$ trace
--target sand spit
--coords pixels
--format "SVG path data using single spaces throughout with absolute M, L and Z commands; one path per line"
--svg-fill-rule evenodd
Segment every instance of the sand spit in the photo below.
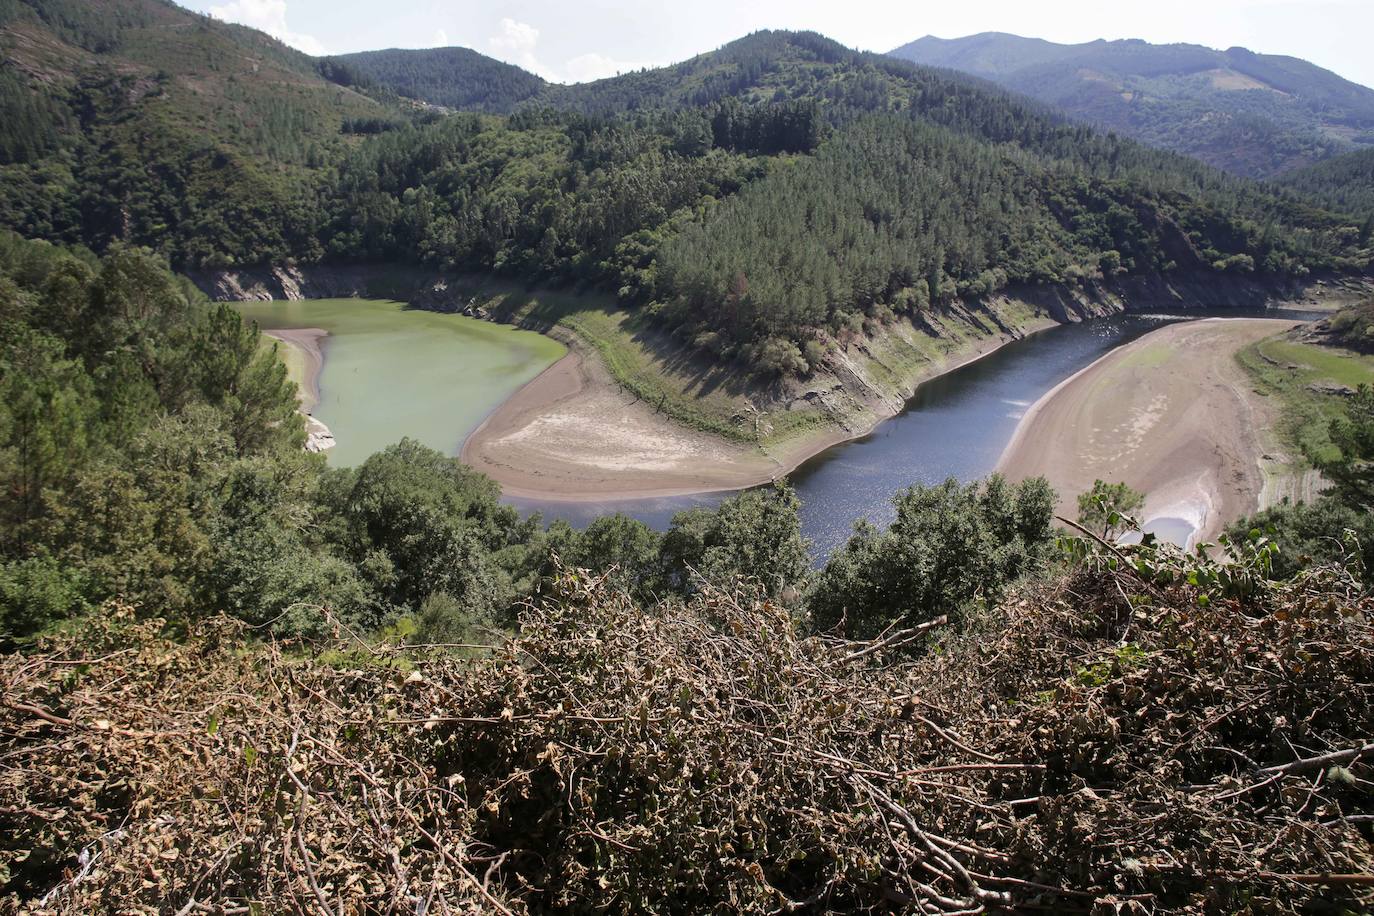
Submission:
M 572 351 L 513 395 L 469 436 L 461 452 L 462 460 L 500 482 L 508 495 L 547 499 L 640 498 L 735 489 L 767 482 L 783 472 L 783 467 L 756 448 L 683 427 L 618 385 L 596 359 Z
M 306 416 L 307 432 L 306 450 L 313 452 L 320 452 L 333 447 L 336 443 L 334 436 L 327 426 L 311 414 L 319 402 L 319 377 L 323 367 L 323 340 L 328 336 L 328 332 L 319 328 L 275 329 L 263 331 L 264 335 L 282 343 L 290 352 L 287 363 L 291 375 L 297 382 L 301 413 Z
M 1189 544 L 1214 538 L 1226 523 L 1259 508 L 1266 481 L 1259 462 L 1270 441 L 1271 408 L 1254 391 L 1234 356 L 1243 347 L 1294 326 L 1295 322 L 1275 319 L 1211 319 L 1168 325 L 1110 353 L 1052 389 L 1027 411 L 997 467 L 1013 481 L 1043 474 L 1060 495 L 1059 513 L 1073 519 L 1078 495 L 1089 489 L 1095 479 L 1125 482 L 1147 495 L 1143 517 L 1147 529 Z
M 288 363 L 288 367 L 294 369 L 293 376 L 297 379 L 302 410 L 308 414 L 319 402 L 319 376 L 323 366 L 323 340 L 329 333 L 321 328 L 302 328 L 298 329 L 274 329 L 262 331 L 264 335 L 280 342 L 290 349 L 300 360 L 296 367 Z

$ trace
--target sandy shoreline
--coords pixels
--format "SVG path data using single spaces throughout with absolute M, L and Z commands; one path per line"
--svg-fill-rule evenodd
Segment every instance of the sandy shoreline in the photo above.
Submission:
M 547 500 L 579 501 L 608 498 L 645 498 L 737 489 L 767 482 L 782 474 L 783 467 L 756 448 L 680 426 L 617 384 L 597 359 L 573 350 L 507 399 L 467 437 L 460 453 L 461 460 L 497 480 L 506 495 Z
M 840 443 L 863 437 L 897 411 L 878 416 L 858 429 L 829 428 L 763 448 L 757 445 L 731 442 L 721 437 L 682 426 L 622 388 L 595 356 L 576 348 L 509 398 L 467 437 L 460 453 L 461 460 L 499 482 L 505 495 L 554 502 L 581 502 L 664 497 L 736 490 L 767 483 L 788 474 L 804 461 Z M 1048 319 L 1019 334 L 993 336 L 930 366 L 913 382 L 913 386 L 974 361 L 1022 337 L 1058 324 Z
M 296 366 L 298 374 L 297 381 L 302 411 L 309 414 L 319 402 L 319 378 L 323 365 L 323 341 L 329 333 L 321 328 L 302 328 L 298 329 L 276 329 L 264 330 L 262 334 L 282 343 L 300 358 Z
M 1094 480 L 1123 481 L 1147 495 L 1142 522 L 1158 521 L 1160 527 L 1192 526 L 1192 540 L 1212 540 L 1226 524 L 1259 508 L 1266 481 L 1260 464 L 1271 420 L 1269 406 L 1255 393 L 1233 355 L 1243 347 L 1294 326 L 1294 321 L 1271 319 L 1205 319 L 1166 326 L 1108 354 L 1056 386 L 1027 410 L 997 467 L 1013 481 L 1043 474 L 1060 495 L 1059 512 L 1068 518 L 1077 516 L 1077 496 L 1090 488 Z

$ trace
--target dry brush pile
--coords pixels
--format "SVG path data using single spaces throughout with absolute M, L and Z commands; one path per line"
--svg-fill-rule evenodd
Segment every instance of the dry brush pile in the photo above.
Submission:
M 863 645 L 800 635 L 785 610 L 738 590 L 646 612 L 583 574 L 568 574 L 524 620 L 520 636 L 477 659 L 357 647 L 352 668 L 292 657 L 216 622 L 175 643 L 123 612 L 0 664 L 0 911 L 197 913 L 740 912 L 1109 912 L 1360 911 L 1374 905 L 1370 834 L 1374 714 L 1374 607 L 1334 574 L 1311 575 L 1246 602 L 1199 603 L 1191 586 L 1162 589 L 1101 568 L 1038 587 L 976 617 L 968 630 L 917 656 L 902 647 L 929 634 L 902 632 Z

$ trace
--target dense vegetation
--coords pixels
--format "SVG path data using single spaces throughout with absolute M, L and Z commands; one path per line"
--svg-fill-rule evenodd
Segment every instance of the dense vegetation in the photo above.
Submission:
M 520 519 L 484 476 L 408 440 L 343 471 L 304 451 L 294 392 L 276 355 L 228 307 L 211 304 L 149 251 L 115 244 L 103 257 L 3 234 L 0 243 L 0 755 L 0 906 L 88 914 L 143 904 L 195 909 L 385 909 L 389 902 L 516 912 L 581 911 L 593 900 L 630 911 L 754 910 L 792 903 L 846 910 L 946 912 L 1129 900 L 1155 912 L 1308 911 L 1330 901 L 1355 912 L 1368 907 L 1368 767 L 1374 623 L 1366 576 L 1374 503 L 1374 393 L 1364 388 L 1333 428 L 1322 471 L 1337 485 L 1316 507 L 1284 508 L 1238 530 L 1226 559 L 1053 535 L 1053 495 L 1042 480 L 914 487 L 896 497 L 897 523 L 882 533 L 864 525 L 825 568 L 811 571 L 793 492 L 783 483 L 678 515 L 664 534 L 619 515 L 579 530 Z M 1103 486 L 1115 509 L 1130 507 L 1130 494 Z
M 1282 176 L 1280 183 L 1336 212 L 1349 214 L 1361 220 L 1361 234 L 1366 238 L 1374 229 L 1374 150 L 1362 150 L 1343 155 Z
M 704 583 L 750 574 L 768 597 L 804 599 L 809 559 L 799 532 L 796 497 L 785 486 L 749 491 L 712 510 L 687 510 L 662 535 L 622 516 L 607 517 L 580 532 L 560 523 L 546 529 L 499 503 L 496 484 L 454 460 L 406 440 L 351 469 L 327 469 L 321 457 L 302 452 L 303 430 L 292 388 L 277 357 L 228 306 L 213 305 L 144 250 L 118 248 L 102 258 L 0 236 L 0 488 L 0 639 L 20 639 L 119 596 L 147 613 L 186 623 L 211 611 L 229 614 L 281 636 L 317 637 L 337 623 L 365 633 L 403 624 L 439 641 L 462 641 L 473 628 L 507 629 L 520 601 L 535 593 L 555 558 L 604 574 L 642 601 L 693 594 Z M 974 592 L 1006 585 L 1035 565 L 1049 540 L 1050 496 L 1039 481 L 1012 488 L 994 480 L 981 494 L 948 487 L 907 492 L 898 501 L 906 525 L 896 536 L 859 532 L 842 569 L 826 573 L 819 627 L 865 632 L 936 613 L 951 613 Z M 976 534 L 947 538 L 927 523 L 932 516 L 966 515 Z M 920 599 L 878 601 L 877 565 Z M 844 621 L 844 607 L 868 608 Z M 947 581 L 942 569 L 963 571 Z
M 547 86 L 542 79 L 518 67 L 500 62 L 466 48 L 449 47 L 415 51 L 394 49 L 354 53 L 326 59 L 322 64 L 323 73 L 346 85 L 383 86 L 397 94 L 447 108 L 496 113 L 510 113 L 521 103 L 539 94 Z
M 809 34 L 762 33 L 675 67 L 559 90 L 547 100 L 592 116 L 528 108 L 504 123 L 468 117 L 391 133 L 364 146 L 340 166 L 340 184 L 325 195 L 341 212 L 321 233 L 330 257 L 398 258 L 414 252 L 438 266 L 506 270 L 602 284 L 678 331 L 684 340 L 769 373 L 802 372 L 823 356 L 827 340 L 897 313 L 912 313 L 1019 284 L 1092 282 L 1121 274 L 1200 269 L 1277 275 L 1362 267 L 1369 258 L 1357 229 L 1276 193 L 1222 175 L 1190 161 L 1066 124 L 1025 102 L 935 72 L 856 52 Z
M 0 124 L 0 224 L 29 237 L 82 243 L 99 250 L 121 241 L 154 246 L 181 267 L 228 265 L 320 256 L 313 220 L 319 171 L 350 145 L 344 126 L 394 114 L 377 102 L 319 77 L 313 60 L 258 32 L 193 14 L 162 0 L 119 0 L 100 4 L 81 0 L 0 0 Z
M 1064 110 L 1074 117 L 1158 147 L 1190 155 L 1234 173 L 1251 177 L 1273 176 L 1374 142 L 1374 91 L 1301 60 L 1234 48 L 1223 51 L 1187 44 L 1154 45 L 1134 40 L 1065 45 L 999 33 L 987 33 L 949 41 L 928 36 L 893 50 L 892 55 L 918 63 L 949 68 L 980 76 Z
M 298 261 L 417 261 L 442 270 L 492 271 L 555 283 L 594 284 L 700 348 L 767 375 L 804 373 L 853 332 L 1019 284 L 1094 284 L 1126 275 L 1176 271 L 1293 276 L 1316 270 L 1360 270 L 1370 262 L 1369 236 L 1349 221 L 1188 160 L 1070 124 L 1031 103 L 955 75 L 848 49 L 813 33 L 762 32 L 681 64 L 574 87 L 537 86 L 515 71 L 470 53 L 402 52 L 312 61 L 258 34 L 217 23 L 153 0 L 119 0 L 96 11 L 77 0 L 9 0 L 0 17 L 0 36 L 18 51 L 0 70 L 0 101 L 9 124 L 0 171 L 0 222 L 27 236 L 82 243 L 100 252 L 120 242 L 152 246 L 180 269 Z M 447 67 L 465 76 L 463 107 L 515 112 L 508 116 L 422 112 L 396 94 L 426 95 Z

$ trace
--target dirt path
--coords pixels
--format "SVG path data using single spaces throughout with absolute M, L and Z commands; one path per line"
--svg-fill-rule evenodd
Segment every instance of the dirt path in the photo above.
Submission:
M 1191 541 L 1211 540 L 1226 524 L 1258 508 L 1266 484 L 1259 460 L 1270 443 L 1271 408 L 1254 391 L 1233 355 L 1243 347 L 1293 326 L 1295 322 L 1271 319 L 1212 319 L 1168 325 L 1108 354 L 1050 391 L 1026 413 L 997 467 L 1012 480 L 1045 475 L 1060 495 L 1059 513 L 1075 518 L 1077 495 L 1091 488 L 1093 480 L 1122 481 L 1147 494 L 1143 521 L 1155 521 L 1161 532 L 1193 529 Z

